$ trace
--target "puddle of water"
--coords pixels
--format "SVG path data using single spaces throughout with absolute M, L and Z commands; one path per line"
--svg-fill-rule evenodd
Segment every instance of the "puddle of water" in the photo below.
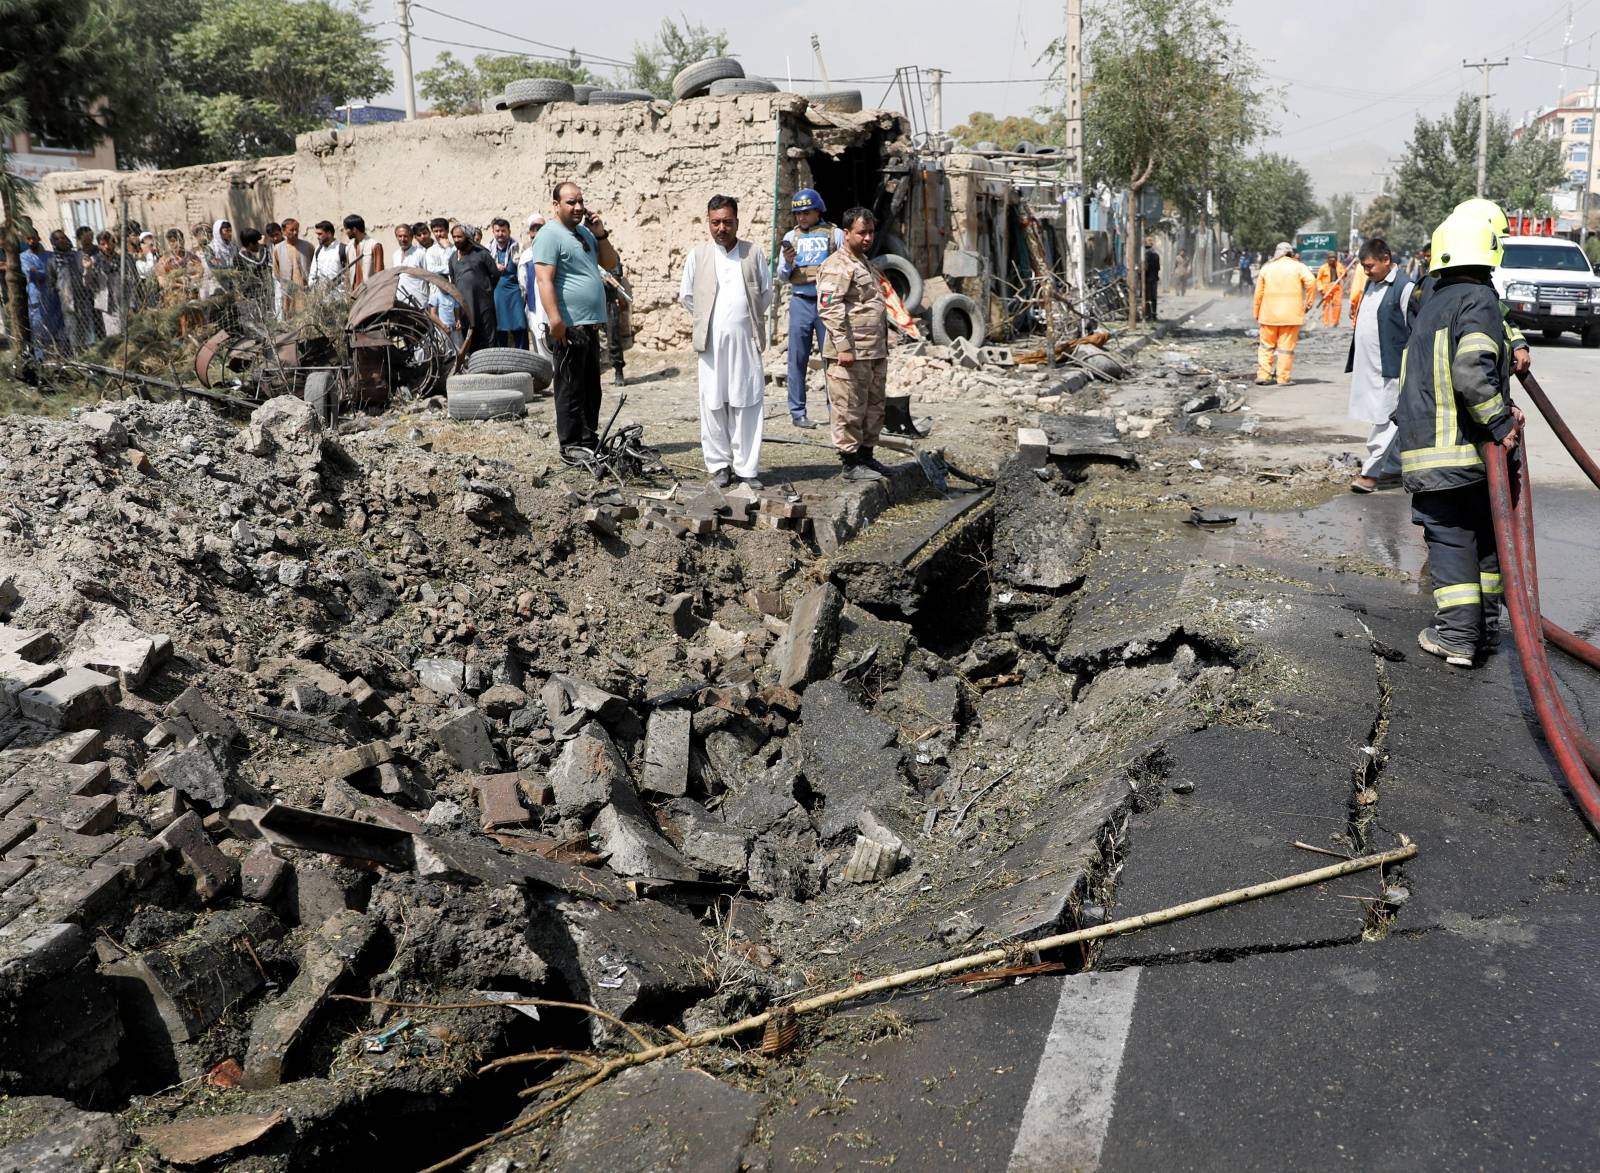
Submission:
M 1347 494 L 1310 509 L 1284 513 L 1250 510 L 1240 511 L 1236 532 L 1249 532 L 1273 544 L 1287 546 L 1327 556 L 1355 555 L 1418 577 L 1425 555 L 1420 528 L 1411 523 L 1409 495 L 1397 489 L 1370 495 Z M 1547 617 L 1592 640 L 1600 630 L 1600 500 L 1592 490 L 1535 488 L 1535 524 L 1542 601 Z

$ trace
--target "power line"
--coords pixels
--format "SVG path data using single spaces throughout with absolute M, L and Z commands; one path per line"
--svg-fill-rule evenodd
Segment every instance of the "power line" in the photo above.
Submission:
M 451 48 L 467 49 L 495 55 L 522 59 L 548 61 L 565 64 L 570 62 L 570 56 L 564 53 L 560 56 L 530 52 L 518 49 L 509 50 L 500 48 L 430 37 L 421 34 L 413 33 L 411 39 Z M 583 63 L 588 65 L 588 60 L 584 58 Z
M 1422 79 L 1407 89 L 1385 98 L 1372 101 L 1315 123 L 1294 128 L 1291 133 L 1302 133 L 1325 126 L 1362 112 L 1401 94 L 1414 92 L 1449 73 L 1455 72 L 1458 67 L 1454 65 L 1449 65 Z
M 424 11 L 475 28 L 563 54 L 561 60 L 569 60 L 571 54 L 576 53 L 585 60 L 620 67 L 628 67 L 632 63 L 596 54 L 583 53 L 578 50 L 544 42 L 521 36 L 496 27 L 483 24 L 414 2 L 410 5 L 414 11 Z

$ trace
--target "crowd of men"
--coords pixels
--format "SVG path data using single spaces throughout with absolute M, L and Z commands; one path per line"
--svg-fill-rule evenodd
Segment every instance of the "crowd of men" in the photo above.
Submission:
M 505 217 L 491 220 L 487 241 L 476 225 L 435 217 L 395 226 L 392 244 L 373 237 L 359 214 L 315 222 L 308 240 L 296 218 L 238 229 L 226 218 L 157 234 L 131 224 L 127 232 L 55 231 L 46 243 L 30 232 L 21 258 L 35 355 L 69 356 L 123 332 L 129 314 L 157 307 L 175 312 L 180 337 L 251 318 L 262 324 L 295 320 L 316 298 L 349 298 L 386 269 L 416 270 L 397 277 L 396 297 L 427 312 L 462 360 L 486 346 L 532 349 L 551 360 L 557 437 L 564 457 L 580 459 L 599 444 L 600 372 L 609 363 L 616 384 L 624 383 L 627 290 L 621 260 L 602 217 L 586 206 L 580 185 L 566 180 L 552 189 L 550 214 L 532 213 L 519 239 Z M 851 208 L 833 225 L 819 192 L 803 188 L 792 200 L 793 226 L 782 239 L 776 279 L 790 287 L 787 404 L 794 427 L 817 428 L 807 411 L 807 368 L 813 353 L 822 354 L 832 437 L 848 480 L 876 480 L 888 472 L 874 455 L 883 424 L 888 341 L 886 300 L 880 277 L 869 263 L 877 222 L 869 209 Z M 776 292 L 763 251 L 738 237 L 738 200 L 718 194 L 707 205 L 709 239 L 689 254 L 682 276 L 679 301 L 692 317 L 706 466 L 715 484 L 759 486 L 766 316 Z

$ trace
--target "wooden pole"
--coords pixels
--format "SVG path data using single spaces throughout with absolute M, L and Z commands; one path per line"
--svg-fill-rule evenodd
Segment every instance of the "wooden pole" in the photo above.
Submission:
M 439 1173 L 500 1140 L 523 1131 L 622 1070 L 755 1031 L 776 1017 L 805 1014 L 875 994 L 1014 959 L 1018 947 L 1000 947 L 854 984 L 778 1007 L 719 1028 L 708 1029 L 653 1048 L 614 1056 L 583 1083 L 532 1114 L 425 1169 L 421 1173 Z M 1408 860 L 1417 854 L 1418 848 L 1407 840 L 1402 847 L 1191 901 L 1156 911 L 1023 943 L 1021 951 L 1037 954 L 1088 941 L 1123 935 L 1269 896 Z

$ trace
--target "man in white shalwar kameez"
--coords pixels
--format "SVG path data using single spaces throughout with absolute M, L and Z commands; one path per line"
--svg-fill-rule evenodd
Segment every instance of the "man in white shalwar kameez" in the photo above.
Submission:
M 1347 370 L 1352 374 L 1348 415 L 1370 425 L 1365 457 L 1359 474 L 1351 481 L 1351 490 L 1363 494 L 1398 482 L 1400 470 L 1397 444 L 1397 426 L 1392 418 L 1399 399 L 1399 365 L 1409 331 L 1405 307 L 1412 285 L 1395 265 L 1387 243 L 1376 238 L 1364 244 L 1359 257 L 1367 281 L 1352 302 L 1354 334 Z
M 698 377 L 704 460 L 715 484 L 727 488 L 735 477 L 753 489 L 761 489 L 758 472 L 763 416 L 764 373 L 760 356 L 765 344 L 764 320 L 773 295 L 768 264 L 750 242 L 738 240 L 738 204 L 732 197 L 717 195 L 708 202 L 708 223 L 711 239 L 690 252 L 680 287 L 680 303 L 693 315 L 693 345 L 699 354 Z

